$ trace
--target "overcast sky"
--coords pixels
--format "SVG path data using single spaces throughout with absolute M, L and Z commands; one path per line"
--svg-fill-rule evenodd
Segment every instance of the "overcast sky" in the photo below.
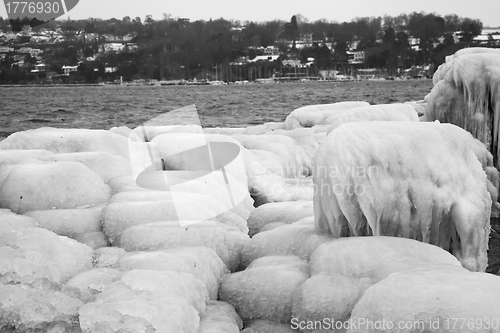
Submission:
M 356 17 L 391 15 L 396 16 L 402 13 L 408 14 L 414 11 L 430 13 L 436 13 L 441 15 L 456 14 L 460 16 L 480 19 L 485 26 L 500 27 L 500 0 L 242 0 L 80 0 L 77 6 L 64 17 L 70 15 L 71 19 L 100 18 L 106 19 L 114 17 L 120 19 L 127 15 L 133 18 L 138 16 L 142 19 L 149 14 L 155 19 L 163 19 L 163 13 L 167 13 L 175 17 L 189 18 L 193 21 L 201 19 L 206 20 L 220 18 L 231 19 L 243 21 L 267 21 L 277 19 L 288 21 L 292 15 L 300 14 L 311 21 L 322 19 L 339 22 L 350 21 Z M 5 7 L 0 6 L 0 15 L 6 17 Z

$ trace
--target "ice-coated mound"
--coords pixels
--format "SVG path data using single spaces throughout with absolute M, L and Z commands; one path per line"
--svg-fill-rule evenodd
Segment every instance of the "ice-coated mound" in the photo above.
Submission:
M 23 213 L 34 210 L 40 210 L 74 208 L 104 203 L 110 198 L 110 189 L 99 176 L 80 163 L 74 162 L 58 162 L 54 163 L 22 164 L 6 166 L 0 170 L 0 207 L 8 208 L 17 213 Z
M 92 171 L 99 175 L 105 182 L 112 178 L 130 175 L 132 172 L 130 163 L 127 158 L 106 152 L 79 152 L 77 153 L 70 153 L 56 154 L 38 157 L 39 160 L 49 162 L 69 161 L 82 163 Z
M 296 128 L 292 130 L 285 130 L 281 129 L 268 132 L 265 134 L 272 135 L 282 135 L 287 136 L 294 139 L 294 144 L 302 147 L 307 155 L 311 158 L 311 162 L 317 148 L 318 148 L 321 141 L 313 128 Z
M 370 103 L 358 101 L 350 101 L 346 102 L 340 102 L 331 104 L 313 105 L 304 106 L 294 110 L 288 115 L 283 125 L 283 129 L 287 130 L 291 130 L 298 127 L 311 127 L 323 124 L 326 118 L 334 114 L 342 112 L 351 109 L 364 106 L 369 106 Z
M 42 279 L 57 283 L 63 283 L 72 276 L 91 267 L 93 250 L 89 247 L 76 241 L 63 236 L 59 236 L 52 232 L 41 228 L 27 228 L 11 231 L 7 231 L 0 233 L 0 270 L 1 282 L 6 283 L 32 283 Z
M 28 150 L 30 149 L 22 150 L 15 149 L 1 150 L 0 148 L 0 168 L 9 165 L 18 164 L 33 163 L 37 163 L 41 161 L 44 157 L 53 156 L 55 153 L 45 150 Z
M 62 236 L 66 236 L 72 238 L 79 234 L 103 230 L 100 216 L 104 205 L 97 206 L 83 209 L 57 209 L 33 211 L 27 212 L 25 215 L 30 217 L 38 221 L 39 226 L 54 232 Z
M 14 213 L 8 209 L 0 209 L 0 233 L 6 231 L 10 230 L 14 230 L 26 228 L 38 227 L 39 225 L 38 221 L 28 216 L 20 215 Z
M 244 249 L 242 255 L 242 265 L 247 266 L 256 259 L 261 257 L 275 255 L 295 255 L 305 260 L 309 260 L 311 255 L 319 245 L 332 239 L 333 235 L 319 233 L 315 230 L 313 221 L 309 218 L 289 225 L 285 225 L 279 226 L 271 230 L 264 231 L 252 237 Z M 310 223 L 300 223 L 308 219 Z
M 34 331 L 45 332 L 49 332 L 48 328 L 54 327 L 54 322 L 58 322 L 63 327 L 73 327 L 78 318 L 78 310 L 84 303 L 78 299 L 71 297 L 61 292 L 36 288 L 21 284 L 0 284 L 0 329 L 10 332 L 9 325 L 13 332 L 30 332 Z
M 254 205 L 257 207 L 263 204 L 267 203 L 289 201 L 295 201 L 304 200 L 309 201 L 313 199 L 314 186 L 311 178 L 283 178 L 277 175 L 270 173 L 255 176 L 250 182 L 251 192 L 252 197 L 254 200 Z
M 488 149 L 498 157 L 500 98 L 500 51 L 489 48 L 472 48 L 459 51 L 452 56 L 446 57 L 446 61 L 437 69 L 433 77 L 434 86 L 430 93 L 424 98 L 427 103 L 423 119 L 429 121 L 439 120 L 457 125 L 471 132 L 479 140 L 488 145 Z M 494 164 L 498 168 L 498 159 Z
M 111 301 L 97 302 L 87 303 L 78 310 L 80 325 L 83 333 L 104 332 L 141 332 L 170 333 L 174 332 L 199 333 L 200 322 L 197 310 L 184 298 L 179 296 L 170 296 L 159 298 L 155 298 L 150 295 L 145 295 L 141 297 L 132 297 Z
M 145 252 L 131 252 L 124 255 L 114 264 L 117 269 L 124 270 L 142 269 L 163 271 L 164 270 L 185 273 L 191 273 L 197 278 L 204 282 L 207 287 L 210 298 L 216 300 L 218 294 L 219 286 L 222 276 L 228 272 L 226 267 L 215 251 L 206 247 L 183 247 L 174 249 Z
M 344 124 L 331 132 L 317 151 L 314 178 L 315 187 L 314 200 L 315 221 L 318 232 L 331 232 L 336 236 L 348 236 L 381 235 L 411 238 L 437 245 L 457 256 L 466 268 L 476 271 L 484 271 L 487 265 L 487 249 L 492 201 L 488 189 L 488 179 L 473 151 L 474 140 L 469 133 L 458 127 L 450 124 L 403 122 L 358 122 Z
M 114 267 L 115 263 L 122 257 L 127 253 L 124 249 L 117 247 L 102 247 L 95 250 L 94 255 L 95 267 Z
M 325 318 L 337 321 L 344 321 L 349 318 L 352 310 L 367 288 L 372 285 L 371 280 L 366 278 L 360 278 L 342 275 L 326 275 L 321 274 L 313 276 L 303 283 L 296 291 L 293 298 L 292 317 L 297 319 L 298 322 L 312 322 L 317 321 L 322 322 Z M 323 327 L 328 328 L 325 324 Z
M 124 272 L 111 268 L 94 268 L 89 270 L 79 273 L 70 278 L 64 285 L 62 289 L 65 293 L 81 300 L 85 303 L 94 301 L 98 294 L 100 294 L 105 288 L 121 278 Z
M 238 333 L 241 331 L 243 324 L 241 319 L 236 312 L 233 306 L 228 303 L 219 301 L 209 301 L 205 311 L 200 316 L 200 320 L 201 332 L 206 333 Z
M 238 135 L 232 136 L 237 140 L 246 148 L 255 154 L 261 164 L 269 167 L 269 171 L 276 173 L 280 176 L 293 178 L 310 175 L 311 163 L 311 159 L 303 147 L 297 144 L 293 138 L 288 136 L 274 134 L 276 135 Z M 247 159 L 252 156 L 244 153 L 247 168 L 252 168 L 252 163 Z
M 266 224 L 273 222 L 283 222 L 289 224 L 314 215 L 313 208 L 313 201 L 292 201 L 290 202 L 282 202 L 268 203 L 260 206 L 251 213 L 248 220 L 249 236 L 259 233 Z
M 90 231 L 92 232 L 88 232 L 77 234 L 72 238 L 83 244 L 85 244 L 94 249 L 98 249 L 109 245 L 109 241 L 106 235 L 101 231 Z
M 243 333 L 290 333 L 299 332 L 298 330 L 292 329 L 290 324 L 286 324 L 278 323 L 270 320 L 266 320 L 258 319 L 260 320 L 255 320 L 248 323 L 247 324 L 245 329 L 240 332 Z
M 227 275 L 222 279 L 221 289 L 219 294 L 220 300 L 225 301 L 233 305 L 240 316 L 245 321 L 256 319 L 269 319 L 277 322 L 286 323 L 291 322 L 292 300 L 292 296 L 294 292 L 309 276 L 309 266 L 307 262 L 297 257 L 291 256 L 274 256 L 258 258 L 245 270 Z
M 249 241 L 249 236 L 236 228 L 213 221 L 203 221 L 182 227 L 177 220 L 167 222 L 157 222 L 138 225 L 130 227 L 124 230 L 117 244 L 121 247 L 128 251 L 145 251 L 176 248 L 187 246 L 205 246 L 214 250 L 231 271 L 235 270 L 241 261 L 241 253 L 243 249 Z
M 362 297 L 353 310 L 351 318 L 353 322 L 366 324 L 353 327 L 348 332 L 401 332 L 398 322 L 411 325 L 404 331 L 423 332 L 500 332 L 498 325 L 500 310 L 500 304 L 497 299 L 500 294 L 500 277 L 489 274 L 472 272 L 451 267 L 442 267 L 438 269 L 427 269 L 423 266 L 422 269 L 391 274 L 387 278 L 367 289 Z M 379 325 L 378 330 L 368 326 L 368 322 L 374 323 L 383 321 L 387 324 L 381 330 Z
M 411 265 L 432 264 L 454 265 L 461 268 L 459 261 L 449 253 L 436 246 L 405 238 L 389 237 L 379 236 L 381 237 L 348 237 L 335 239 L 320 245 L 312 255 L 310 259 L 311 269 L 311 275 L 323 274 L 330 275 L 343 275 L 355 277 L 370 277 L 373 271 L 387 264 L 400 263 L 406 263 Z
M 345 112 L 334 114 L 325 119 L 325 123 L 331 125 L 326 133 L 329 133 L 341 125 L 345 123 L 365 121 L 402 121 L 419 122 L 419 118 L 414 106 L 410 104 L 405 104 L 398 103 L 394 104 L 389 104 L 371 105 L 352 109 Z
M 34 149 L 47 150 L 56 153 L 90 152 L 99 151 L 107 152 L 116 155 L 128 157 L 128 139 L 123 136 L 104 130 L 72 129 L 50 128 L 47 127 L 38 129 L 16 132 L 0 142 L 0 150 L 7 149 Z
M 114 245 L 118 243 L 123 231 L 127 228 L 132 226 L 141 225 L 153 222 L 168 221 L 176 221 L 179 225 L 183 221 L 192 221 L 185 224 L 190 224 L 200 221 L 206 220 L 206 216 L 213 216 L 217 221 L 234 227 L 243 232 L 247 232 L 246 222 L 241 217 L 219 205 L 211 199 L 197 194 L 178 192 L 158 192 L 166 197 L 149 198 L 152 200 L 136 201 L 130 201 L 110 202 L 103 210 L 102 216 L 104 227 L 104 231 Z M 218 211 L 225 212 L 221 214 L 217 214 Z

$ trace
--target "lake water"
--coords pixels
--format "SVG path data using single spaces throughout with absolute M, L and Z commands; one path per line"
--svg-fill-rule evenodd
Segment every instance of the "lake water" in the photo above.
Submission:
M 432 89 L 432 80 L 409 80 L 405 81 L 318 82 L 281 84 L 262 84 L 215 86 L 113 86 L 27 87 L 0 87 L 0 140 L 17 131 L 45 127 L 108 129 L 115 126 L 127 126 L 133 128 L 158 115 L 172 110 L 194 104 L 198 111 L 204 127 L 242 127 L 274 121 L 283 121 L 290 112 L 301 106 L 346 101 L 366 101 L 372 104 L 380 104 L 422 100 Z M 491 238 L 490 243 L 488 272 L 496 272 L 500 267 L 500 238 Z M 494 226 L 500 234 L 500 224 L 495 222 Z
M 193 104 L 197 107 L 204 127 L 241 127 L 273 121 L 283 121 L 289 113 L 300 106 L 348 101 L 366 101 L 372 104 L 403 102 L 423 99 L 433 86 L 431 80 L 409 80 L 404 81 L 321 82 L 208 86 L 122 86 L 28 87 L 0 87 L 0 139 L 18 131 L 43 127 L 107 129 L 116 126 L 128 126 L 132 128 L 162 113 Z

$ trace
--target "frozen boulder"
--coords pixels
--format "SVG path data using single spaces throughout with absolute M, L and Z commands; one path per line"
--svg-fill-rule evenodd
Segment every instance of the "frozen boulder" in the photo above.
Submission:
M 0 150 L 0 168 L 9 165 L 21 164 L 30 163 L 37 163 L 49 157 L 54 155 L 54 153 L 46 150 L 34 150 L 26 149 L 27 150 L 16 149 Z
M 46 127 L 37 129 L 18 132 L 12 134 L 4 140 L 0 142 L 0 150 L 5 149 L 34 149 L 47 150 L 56 153 L 64 153 L 85 152 L 102 151 L 121 156 L 128 157 L 128 139 L 123 136 L 104 130 L 72 129 L 50 128 Z
M 51 328 L 58 326 L 70 329 L 70 328 L 77 329 L 74 324 L 78 319 L 78 310 L 84 303 L 78 299 L 71 297 L 61 292 L 30 287 L 22 284 L 0 284 L 0 317 L 2 321 L 0 324 L 0 329 L 7 331 L 20 332 L 30 332 L 34 331 L 49 332 Z
M 361 278 L 366 277 L 371 277 L 374 271 L 385 265 L 396 263 L 404 263 L 417 266 L 423 264 L 432 264 L 453 265 L 461 268 L 459 261 L 449 253 L 436 246 L 405 238 L 387 237 L 348 237 L 335 239 L 320 245 L 312 255 L 310 259 L 311 269 L 311 275 L 323 274 L 328 275 L 343 275 Z
M 78 162 L 83 164 L 89 168 L 89 169 L 97 174 L 106 182 L 111 178 L 129 175 L 132 174 L 131 165 L 127 158 L 109 153 L 96 151 L 97 152 L 88 152 L 68 153 L 56 154 L 38 157 L 39 160 L 47 162 L 58 162 L 63 161 Z
M 174 249 L 145 252 L 130 252 L 120 258 L 115 264 L 116 269 L 127 270 L 139 269 L 176 271 L 182 273 L 190 273 L 205 283 L 211 299 L 217 299 L 219 286 L 222 276 L 228 272 L 227 268 L 222 261 L 214 251 L 206 247 L 183 247 Z
M 205 246 L 214 250 L 231 271 L 237 268 L 241 260 L 241 252 L 249 240 L 248 235 L 242 232 L 237 228 L 224 225 L 215 221 L 203 221 L 183 227 L 177 221 L 169 222 L 157 222 L 138 225 L 127 228 L 122 233 L 117 244 L 118 245 L 128 251 L 145 251 L 176 248 L 187 246 Z
M 101 231 L 90 231 L 92 232 L 87 232 L 78 234 L 73 237 L 72 238 L 81 243 L 87 245 L 93 249 L 97 249 L 108 246 L 109 242 L 109 241 L 106 235 Z
M 150 197 L 145 197 L 144 201 L 116 201 L 109 204 L 105 207 L 102 214 L 104 226 L 104 231 L 109 238 L 112 244 L 117 244 L 122 233 L 126 228 L 137 225 L 141 225 L 153 222 L 168 221 L 176 222 L 181 226 L 185 226 L 209 219 L 207 217 L 212 216 L 220 222 L 238 228 L 240 231 L 247 232 L 246 222 L 240 217 L 232 212 L 227 210 L 212 199 L 197 194 L 178 192 L 159 192 L 162 196 Z M 222 211 L 222 215 L 217 213 Z
M 55 163 L 24 164 L 7 166 L 0 171 L 0 207 L 8 208 L 17 213 L 24 213 L 29 211 L 38 210 L 61 209 L 95 205 L 104 203 L 109 199 L 110 189 L 99 176 L 80 163 L 74 162 L 59 162 Z
M 314 181 L 315 185 L 314 204 L 316 226 L 318 231 L 331 233 L 335 236 L 348 236 L 381 235 L 411 238 L 439 246 L 457 256 L 467 269 L 484 272 L 487 264 L 486 252 L 487 248 L 492 201 L 488 189 L 488 179 L 472 149 L 474 141 L 470 133 L 450 124 L 402 122 L 360 122 L 343 124 L 330 134 L 318 150 L 315 160 Z
M 260 319 L 258 320 L 254 320 L 247 323 L 244 330 L 241 331 L 241 333 L 292 333 L 299 332 L 299 330 L 293 329 L 290 324 L 284 324 L 269 320 L 264 320 Z
M 363 294 L 366 289 L 372 285 L 371 281 L 366 278 L 360 278 L 342 275 L 326 275 L 321 274 L 313 276 L 304 282 L 296 291 L 293 298 L 292 316 L 298 323 L 301 322 L 307 327 L 306 323 L 313 322 L 322 322 L 321 329 L 328 329 L 328 325 L 332 326 L 331 321 L 334 320 L 339 325 L 349 319 L 352 310 Z M 314 330 L 301 330 L 307 332 L 314 332 Z M 329 320 L 324 323 L 325 318 Z
M 325 119 L 334 114 L 344 112 L 342 111 L 364 106 L 369 106 L 369 103 L 365 102 L 341 102 L 329 104 L 314 105 L 310 105 L 298 108 L 288 115 L 283 125 L 283 129 L 287 130 L 291 130 L 295 128 L 306 127 L 312 127 L 316 125 L 320 125 L 324 123 Z
M 124 249 L 117 247 L 102 247 L 95 250 L 94 255 L 95 267 L 114 267 L 115 263 L 122 257 L 127 253 Z
M 331 125 L 326 133 L 329 133 L 341 125 L 345 123 L 367 121 L 400 121 L 419 122 L 418 114 L 416 111 L 414 106 L 410 104 L 405 104 L 397 103 L 395 104 L 385 104 L 365 106 L 349 110 L 345 112 L 332 115 L 325 120 L 325 123 Z
M 103 208 L 103 204 L 98 206 L 81 209 L 61 209 L 39 210 L 34 210 L 26 213 L 25 215 L 37 220 L 40 226 L 41 227 L 54 232 L 62 236 L 66 236 L 72 238 L 79 234 L 98 231 L 102 230 L 101 213 Z
M 200 315 L 201 321 L 200 320 L 201 331 L 204 333 L 238 333 L 241 331 L 243 324 L 241 319 L 236 312 L 233 306 L 226 302 L 214 301 L 209 301 L 205 311 Z
M 273 222 L 283 222 L 289 224 L 307 217 L 313 216 L 313 201 L 304 201 L 300 201 L 280 202 L 268 203 L 260 206 L 251 213 L 248 220 L 249 233 L 251 236 L 259 232 L 267 224 Z
M 14 230 L 26 228 L 38 227 L 39 225 L 38 221 L 28 216 L 20 215 L 14 213 L 7 209 L 0 209 L 0 233 L 6 231 L 10 230 Z
M 302 220 L 292 224 L 279 226 L 271 230 L 264 231 L 253 236 L 247 244 L 242 253 L 242 265 L 246 267 L 253 261 L 258 258 L 266 256 L 279 255 L 294 255 L 299 257 L 304 260 L 309 260 L 312 253 L 323 243 L 333 239 L 332 235 L 319 233 L 315 230 L 313 221 L 309 218 L 309 223 L 300 223 L 308 219 Z
M 100 294 L 105 288 L 121 278 L 124 272 L 111 268 L 96 268 L 87 270 L 77 274 L 70 278 L 64 285 L 62 289 L 66 294 L 79 299 L 86 303 L 94 301 L 98 294 Z
M 220 293 L 220 300 L 225 301 L 233 305 L 242 319 L 246 321 L 256 319 L 267 319 L 283 323 L 287 323 L 291 321 L 292 309 L 292 297 L 294 292 L 309 276 L 309 268 L 308 263 L 297 257 L 290 256 L 275 257 L 274 256 L 260 258 L 254 261 L 246 270 L 231 274 L 225 276 L 222 281 Z
M 358 323 L 365 323 L 351 328 L 348 332 L 400 332 L 403 328 L 407 331 L 459 332 L 500 332 L 498 325 L 498 315 L 500 311 L 500 304 L 497 297 L 500 293 L 500 277 L 489 274 L 471 272 L 451 266 L 437 269 L 428 269 L 424 267 L 414 270 L 390 274 L 387 278 L 367 289 L 353 310 L 351 320 Z M 368 322 L 382 322 L 386 323 L 385 328 L 368 326 Z M 409 327 L 399 327 L 401 322 Z
M 81 329 L 83 333 L 102 332 L 145 332 L 168 333 L 174 332 L 199 333 L 200 320 L 198 313 L 194 307 L 184 298 L 179 296 L 172 296 L 156 298 L 149 295 L 141 297 L 130 296 L 122 299 L 87 303 L 78 310 Z
M 91 267 L 92 261 L 93 250 L 89 247 L 76 241 L 41 228 L 28 228 L 24 229 L 14 230 L 0 233 L 0 275 L 3 283 L 33 283 L 41 279 L 45 279 L 52 282 L 59 283 L 63 283 L 72 276 Z

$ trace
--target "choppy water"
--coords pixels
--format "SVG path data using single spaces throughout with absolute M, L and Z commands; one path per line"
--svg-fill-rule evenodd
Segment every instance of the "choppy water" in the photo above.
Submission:
M 321 82 L 278 84 L 266 84 L 211 86 L 97 86 L 53 87 L 0 87 L 0 139 L 18 131 L 49 126 L 55 127 L 74 128 L 108 129 L 114 126 L 124 126 L 135 127 L 159 114 L 195 103 L 205 127 L 240 127 L 272 121 L 282 121 L 292 111 L 300 106 L 345 101 L 366 101 L 372 104 L 392 103 L 423 99 L 433 86 L 431 80 L 410 80 L 404 81 Z

